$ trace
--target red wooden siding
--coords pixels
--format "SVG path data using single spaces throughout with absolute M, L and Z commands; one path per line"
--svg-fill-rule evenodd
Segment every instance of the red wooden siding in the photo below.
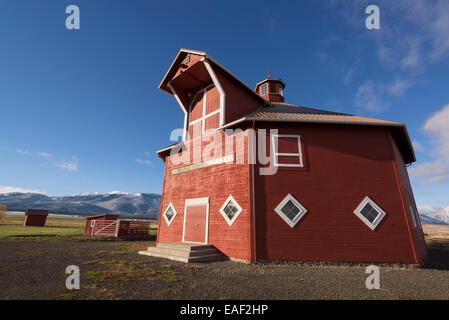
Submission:
M 192 104 L 190 108 L 190 122 L 191 122 L 200 118 L 203 116 L 203 102 L 204 104 L 203 97 L 204 99 L 203 91 L 200 91 L 195 99 Z
M 255 207 L 257 259 L 366 262 L 393 262 L 416 263 L 404 214 L 394 168 L 395 159 L 390 150 L 390 136 L 387 128 L 354 126 L 303 124 L 272 124 L 271 128 L 278 127 L 280 134 L 300 134 L 301 138 L 304 158 L 304 168 L 295 168 L 279 167 L 277 174 L 270 176 L 260 176 L 256 165 L 255 184 L 256 203 Z M 274 210 L 289 192 L 309 211 L 292 229 L 284 222 Z M 387 214 L 374 231 L 370 230 L 353 212 L 366 195 L 374 200 Z
M 26 215 L 25 218 L 24 222 L 24 226 L 45 226 L 47 216 L 45 215 Z
M 424 259 L 427 254 L 427 247 L 425 241 L 424 235 L 419 218 L 418 211 L 414 197 L 407 170 L 402 157 L 398 148 L 392 137 L 390 135 L 390 139 L 396 161 L 395 165 L 397 170 L 400 187 L 402 191 L 404 199 L 404 211 L 407 216 L 410 230 L 412 238 L 418 261 Z M 413 223 L 413 219 L 415 220 L 415 224 Z
M 207 91 L 206 108 L 206 114 L 208 114 L 220 109 L 220 96 L 218 91 L 216 87 L 212 86 L 214 87 L 210 87 Z
M 249 246 L 250 239 L 249 234 L 249 164 L 220 164 L 173 175 L 172 170 L 186 165 L 173 165 L 169 155 L 165 160 L 166 167 L 164 180 L 163 195 L 159 219 L 158 242 L 182 242 L 185 200 L 190 199 L 209 197 L 209 210 L 208 243 L 213 245 L 229 257 L 247 260 L 251 257 Z M 233 225 L 229 226 L 219 211 L 230 194 L 235 198 L 243 210 Z M 162 215 L 171 202 L 178 213 L 169 227 Z M 243 150 L 237 150 L 237 143 L 234 144 L 233 154 L 243 156 L 247 146 L 247 138 L 244 138 L 245 132 L 236 135 L 238 139 L 244 139 Z M 223 144 L 223 156 L 225 155 Z M 225 134 L 220 131 L 221 136 Z
M 248 94 L 248 90 L 238 83 L 228 75 L 224 73 L 221 69 L 219 69 L 214 66 L 213 68 L 220 83 L 222 87 L 226 94 L 225 103 L 225 123 L 231 122 L 255 110 L 260 107 L 264 102 L 260 100 L 254 95 Z
M 124 237 L 128 238 L 135 237 L 144 237 L 149 235 L 150 225 L 150 221 L 146 221 L 126 220 L 120 219 L 119 222 L 119 226 L 117 236 L 120 237 Z

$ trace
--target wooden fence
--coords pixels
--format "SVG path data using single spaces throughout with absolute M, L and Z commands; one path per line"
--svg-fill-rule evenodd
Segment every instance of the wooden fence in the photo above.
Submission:
M 140 237 L 149 236 L 150 225 L 150 221 L 140 220 L 125 220 L 121 219 L 119 220 L 95 220 L 91 229 L 91 235 L 96 236 L 103 236 L 122 237 L 126 238 L 135 237 Z

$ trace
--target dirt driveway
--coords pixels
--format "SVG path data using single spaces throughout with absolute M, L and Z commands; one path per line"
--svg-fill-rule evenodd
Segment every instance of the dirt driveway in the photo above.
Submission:
M 430 259 L 425 268 L 419 269 L 388 267 L 381 267 L 381 290 L 368 290 L 365 286 L 365 266 L 312 266 L 293 264 L 257 264 L 249 265 L 229 261 L 206 264 L 186 264 L 153 257 L 137 255 L 137 251 L 151 243 L 122 241 L 116 242 L 26 241 L 0 241 L 0 299 L 449 299 L 449 245 L 439 243 L 430 248 Z M 66 271 L 67 265 L 77 265 L 81 272 L 81 289 L 68 291 L 65 287 Z

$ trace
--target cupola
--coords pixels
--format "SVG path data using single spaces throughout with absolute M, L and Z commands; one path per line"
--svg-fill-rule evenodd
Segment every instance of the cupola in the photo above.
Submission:
M 268 77 L 264 80 L 256 84 L 256 88 L 255 91 L 266 100 L 270 102 L 284 102 L 284 93 L 285 83 L 279 78 L 270 78 L 270 71 L 268 71 Z

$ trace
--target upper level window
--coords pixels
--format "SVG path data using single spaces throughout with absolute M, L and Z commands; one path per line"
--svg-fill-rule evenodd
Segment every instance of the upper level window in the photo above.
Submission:
M 265 83 L 261 85 L 261 96 L 263 96 L 267 94 L 268 92 L 267 83 Z
M 283 89 L 282 85 L 279 84 L 279 94 L 283 96 Z
M 212 85 L 198 91 L 195 96 L 189 108 L 188 132 L 191 138 L 192 134 L 203 133 L 207 130 L 212 128 L 216 128 L 219 126 L 220 112 L 220 97 L 217 89 Z
M 274 166 L 293 167 L 303 167 L 303 157 L 301 147 L 301 139 L 300 135 L 285 135 L 281 134 L 275 135 L 274 133 L 271 137 L 272 139 L 274 162 Z
M 376 203 L 367 196 L 359 205 L 354 212 L 371 230 L 375 230 L 379 224 L 386 214 Z

